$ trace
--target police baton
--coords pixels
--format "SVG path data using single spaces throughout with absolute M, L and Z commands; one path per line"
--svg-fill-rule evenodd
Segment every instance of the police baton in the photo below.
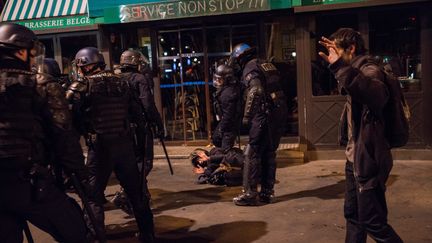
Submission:
M 166 149 L 166 148 L 163 138 L 160 138 L 160 141 L 164 151 L 167 161 L 167 163 L 168 163 L 171 175 L 175 174 L 173 173 L 173 169 L 169 158 L 168 153 Z
M 78 179 L 75 173 L 71 173 L 70 177 L 72 181 L 74 187 L 78 195 L 81 199 L 83 204 L 83 206 L 88 215 L 92 225 L 95 232 L 96 239 L 100 241 L 98 242 L 105 242 L 103 237 L 104 233 L 100 231 L 100 228 L 98 228 L 96 222 L 96 218 L 89 204 L 88 198 L 83 189 L 81 183 Z
M 34 241 L 30 230 L 28 224 L 26 220 L 24 220 L 22 224 L 24 233 L 26 237 L 28 243 L 34 243 Z

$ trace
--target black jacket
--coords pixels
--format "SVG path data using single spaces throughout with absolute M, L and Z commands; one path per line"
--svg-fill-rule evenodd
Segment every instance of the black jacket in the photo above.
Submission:
M 22 100 L 29 99 L 33 100 L 31 106 L 32 114 L 26 114 L 34 117 L 33 124 L 34 126 L 33 133 L 25 134 L 15 134 L 8 139 L 19 139 L 23 137 L 32 141 L 32 147 L 33 151 L 32 160 L 27 160 L 20 163 L 16 159 L 17 165 L 13 168 L 25 169 L 32 165 L 30 163 L 39 163 L 43 164 L 50 163 L 61 166 L 67 172 L 75 172 L 83 179 L 87 177 L 87 170 L 84 164 L 84 156 L 79 141 L 79 137 L 76 131 L 72 127 L 71 120 L 65 118 L 70 116 L 62 89 L 56 89 L 61 93 L 56 93 L 60 99 L 55 102 L 51 102 L 46 94 L 41 93 L 36 87 L 36 81 L 33 86 L 24 87 L 26 86 L 15 85 L 1 95 L 1 101 L 0 124 L 6 118 L 2 116 L 10 110 L 19 116 L 19 111 L 16 107 L 27 108 L 21 106 L 25 104 Z M 4 72 L 9 72 L 6 70 L 15 69 L 10 73 L 20 73 L 26 71 L 25 64 L 15 59 L 0 59 L 0 74 Z M 62 113 L 64 119 L 60 125 L 53 109 L 64 109 Z M 42 134 L 33 134 L 38 128 L 42 128 Z M 9 96 L 10 98 L 4 100 L 3 96 Z M 17 124 L 22 124 L 24 120 L 20 120 Z M 33 78 L 31 74 L 28 74 L 29 78 Z M 6 164 L 0 163 L 6 166 Z
M 390 147 L 384 133 L 385 129 L 385 125 L 383 115 L 383 110 L 389 98 L 389 92 L 387 86 L 383 81 L 385 77 L 381 69 L 373 60 L 370 56 L 361 55 L 354 58 L 349 65 L 345 63 L 341 59 L 330 66 L 330 70 L 334 73 L 342 92 L 352 97 L 352 120 L 354 145 L 354 171 L 356 179 L 362 189 L 366 190 L 379 185 L 385 188 L 385 183 L 391 170 L 393 163 Z M 344 110 L 341 121 L 341 142 L 347 141 L 347 121 L 346 110 Z
M 157 128 L 163 130 L 163 125 L 161 117 L 156 107 L 154 99 L 153 90 L 153 81 L 149 78 L 140 73 L 136 72 L 127 72 L 123 73 L 123 77 L 127 80 L 133 91 L 140 100 L 146 116 L 147 122 L 148 122 L 157 126 Z
M 241 89 L 239 85 L 227 85 L 220 90 L 216 96 L 216 100 L 219 104 L 221 112 L 220 117 L 221 115 L 221 119 L 218 125 L 222 133 L 227 132 L 234 132 L 236 133 L 239 127 L 241 114 Z

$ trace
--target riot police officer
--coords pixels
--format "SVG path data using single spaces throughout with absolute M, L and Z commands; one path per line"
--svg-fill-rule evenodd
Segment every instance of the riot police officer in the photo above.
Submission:
M 44 62 L 43 70 L 38 70 L 39 77 L 44 79 L 49 82 L 49 83 L 54 82 L 58 83 L 62 88 L 65 92 L 70 85 L 70 81 L 67 75 L 63 75 L 61 72 L 59 65 L 55 59 L 51 58 L 46 58 L 45 57 Z
M 79 50 L 75 57 L 75 63 L 81 78 L 70 85 L 67 95 L 72 101 L 75 118 L 80 124 L 81 130 L 87 141 L 89 151 L 87 164 L 90 171 L 90 186 L 93 194 L 89 196 L 89 203 L 96 217 L 98 231 L 104 232 L 104 192 L 113 169 L 121 185 L 125 190 L 131 202 L 140 233 L 140 240 L 144 242 L 154 242 L 154 235 L 153 216 L 149 205 L 148 198 L 142 196 L 140 191 L 139 174 L 134 155 L 132 139 L 130 132 L 130 122 L 136 123 L 142 116 L 142 111 L 140 105 L 132 96 L 127 82 L 110 71 L 105 71 L 105 61 L 98 49 L 93 47 L 87 47 Z
M 164 129 L 161 117 L 156 107 L 154 99 L 153 90 L 154 85 L 148 60 L 142 53 L 136 50 L 125 50 L 120 57 L 120 66 L 123 78 L 127 80 L 132 90 L 139 99 L 144 111 L 145 119 L 146 125 L 145 123 L 143 134 L 145 135 L 144 140 L 144 149 L 141 148 L 145 153 L 142 159 L 144 164 L 144 171 L 146 177 L 149 174 L 153 167 L 153 159 L 154 155 L 153 144 L 153 137 L 154 139 L 152 128 L 155 128 L 156 136 L 163 139 Z
M 129 83 L 134 95 L 138 99 L 142 106 L 144 113 L 144 124 L 133 124 L 135 156 L 141 170 L 142 190 L 148 198 L 151 198 L 146 179 L 153 167 L 154 149 L 154 140 L 153 131 L 157 133 L 156 136 L 163 140 L 164 130 L 162 120 L 154 102 L 153 90 L 154 86 L 151 73 L 149 62 L 145 56 L 140 51 L 134 50 L 125 50 L 120 57 L 120 69 L 122 73 L 122 77 Z M 125 213 L 129 214 L 131 213 L 129 200 L 123 189 L 121 191 L 116 193 L 112 201 L 118 208 L 122 209 Z
M 0 197 L 0 234 L 3 242 L 23 242 L 22 230 L 27 220 L 47 232 L 59 242 L 87 242 L 86 235 L 86 227 L 81 211 L 74 201 L 55 186 L 54 181 L 49 170 L 49 164 L 63 167 L 67 173 L 76 173 L 83 181 L 87 177 L 84 165 L 84 159 L 77 135 L 72 128 L 70 116 L 64 94 L 59 86 L 45 83 L 39 77 L 37 81 L 37 90 L 35 73 L 30 70 L 32 66 L 39 70 L 43 69 L 44 48 L 32 31 L 23 26 L 10 23 L 2 23 L 0 27 L 0 190 L 4 196 Z
M 216 118 L 219 122 L 213 134 L 212 139 L 213 144 L 217 147 L 220 147 L 223 151 L 227 151 L 234 146 L 235 139 L 239 131 L 241 115 L 241 108 L 242 104 L 241 99 L 241 87 L 237 81 L 237 79 L 234 75 L 233 69 L 227 65 L 222 64 L 218 66 L 213 77 L 213 84 L 216 88 L 214 103 L 214 107 L 216 115 Z
M 283 130 L 287 114 L 287 103 L 279 81 L 280 77 L 278 72 L 274 65 L 256 57 L 256 49 L 246 44 L 242 43 L 234 47 L 231 57 L 231 62 L 237 62 L 242 70 L 242 74 L 241 81 L 245 88 L 245 95 L 246 99 L 244 109 L 243 120 L 243 124 L 249 126 L 249 141 L 245 152 L 245 156 L 243 180 L 243 193 L 233 199 L 234 203 L 239 206 L 256 205 L 258 200 L 258 196 L 260 201 L 264 203 L 271 203 L 274 193 L 274 187 L 276 171 L 276 151 L 279 145 Z M 260 194 L 258 194 L 257 186 L 261 182 Z

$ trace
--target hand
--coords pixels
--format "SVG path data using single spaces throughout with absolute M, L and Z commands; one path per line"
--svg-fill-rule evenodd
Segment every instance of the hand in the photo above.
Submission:
M 321 52 L 318 53 L 325 61 L 331 64 L 335 63 L 342 55 L 342 54 L 338 49 L 336 46 L 335 41 L 332 41 L 328 39 L 325 37 L 321 37 L 321 41 L 319 41 L 319 44 L 323 45 L 327 50 L 329 54 L 327 56 L 325 53 Z
M 199 156 L 198 161 L 201 165 L 202 164 L 206 161 L 210 159 L 209 158 L 203 151 L 197 151 L 197 155 Z
M 197 174 L 203 174 L 205 169 L 201 167 L 197 168 L 198 167 L 194 167 L 193 170 L 194 173 Z

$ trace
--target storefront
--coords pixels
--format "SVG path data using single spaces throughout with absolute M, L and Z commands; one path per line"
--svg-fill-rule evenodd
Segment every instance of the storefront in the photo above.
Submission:
M 349 3 L 337 4 L 312 4 L 318 1 L 305 1 L 303 5 L 293 7 L 296 16 L 297 42 L 297 65 L 299 108 L 299 117 L 305 118 L 300 121 L 299 132 L 303 143 L 307 144 L 310 152 L 310 159 L 326 158 L 325 153 L 338 147 L 338 127 L 340 115 L 346 98 L 339 94 L 336 81 L 327 68 L 327 64 L 322 61 L 317 52 L 324 50 L 318 43 L 319 38 L 329 35 L 341 27 L 349 27 L 359 30 L 365 38 L 367 48 L 373 56 L 392 67 L 393 72 L 397 75 L 409 104 L 411 112 L 410 127 L 410 139 L 408 145 L 403 149 L 425 149 L 427 146 L 430 127 L 430 121 L 426 114 L 431 105 L 432 71 L 432 31 L 431 18 L 432 6 L 430 2 L 422 1 L 387 1 L 385 5 L 379 1 L 342 1 Z M 399 158 L 419 158 L 420 154 L 407 153 Z
M 70 61 L 78 49 L 87 46 L 97 46 L 102 50 L 111 67 L 117 66 L 122 51 L 131 48 L 141 50 L 150 60 L 154 73 L 156 103 L 163 117 L 167 138 L 185 144 L 192 144 L 197 141 L 208 142 L 215 120 L 212 104 L 214 90 L 211 79 L 214 68 L 228 57 L 234 45 L 243 42 L 257 46 L 260 57 L 273 60 L 281 72 L 284 90 L 289 99 L 290 115 L 286 126 L 285 141 L 301 143 L 312 159 L 317 158 L 316 154 L 322 150 L 322 155 L 338 148 L 338 125 L 345 98 L 338 93 L 336 81 L 317 54 L 321 49 L 317 40 L 322 36 L 328 36 L 341 27 L 350 27 L 359 30 L 365 38 L 367 47 L 374 56 L 390 65 L 398 76 L 411 110 L 411 137 L 406 149 L 425 149 L 430 143 L 431 113 L 427 111 L 432 103 L 432 5 L 431 1 L 409 0 L 367 1 L 357 0 L 140 0 L 125 0 L 120 2 L 115 0 L 90 1 L 88 10 L 83 4 L 88 1 L 61 1 L 42 0 L 38 1 L 7 1 L 1 17 L 1 21 L 17 21 L 32 27 L 47 46 L 48 56 L 56 58 L 67 73 Z M 53 3 L 39 9 L 34 2 Z M 83 9 L 86 11 L 56 11 L 62 9 Z M 64 8 L 68 3 L 75 7 Z M 28 10 L 22 11 L 26 2 Z
M 158 1 L 151 3 L 104 7 L 104 23 L 113 23 L 102 27 L 105 38 L 109 40 L 112 65 L 118 64 L 121 51 L 130 48 L 139 49 L 151 60 L 155 78 L 155 94 L 159 110 L 162 115 L 168 138 L 186 144 L 192 144 L 197 142 L 208 143 L 215 120 L 212 104 L 214 89 L 212 85 L 212 73 L 216 66 L 228 58 L 232 49 L 236 44 L 244 42 L 257 47 L 261 56 L 265 58 L 270 57 L 282 68 L 286 90 L 290 97 L 291 118 L 286 130 L 286 136 L 297 136 L 298 130 L 297 108 L 295 104 L 296 97 L 295 62 L 295 35 L 294 21 L 290 1 L 258 0 L 184 0 L 180 1 Z M 97 13 L 97 10 L 93 11 L 90 4 L 91 13 Z
M 102 22 L 100 18 L 90 18 L 88 15 L 88 5 L 87 0 L 77 0 L 73 1 L 65 0 L 32 0 L 20 1 L 8 0 L 3 9 L 0 21 L 5 22 L 14 22 L 25 26 L 31 29 L 37 34 L 39 39 L 46 45 L 46 57 L 55 58 L 59 64 L 64 74 L 70 73 L 71 68 L 71 64 L 77 51 L 82 48 L 88 46 L 94 46 L 103 49 L 101 44 L 102 42 L 98 24 Z M 108 52 L 105 50 L 104 54 L 108 59 Z

